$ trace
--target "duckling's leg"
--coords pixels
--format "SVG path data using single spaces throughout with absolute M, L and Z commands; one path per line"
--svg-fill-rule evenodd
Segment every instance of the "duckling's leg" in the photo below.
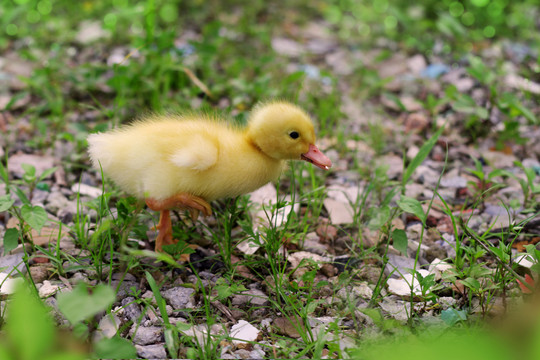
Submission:
M 156 240 L 155 251 L 162 252 L 162 245 L 168 245 L 176 243 L 174 242 L 172 234 L 172 226 L 170 214 L 170 210 L 161 210 L 160 213 L 160 219 L 158 224 L 155 228 L 159 231 Z
M 155 211 L 161 211 L 160 220 L 157 227 L 158 231 L 158 235 L 156 239 L 156 251 L 162 251 L 162 246 L 177 243 L 172 237 L 172 225 L 169 210 L 174 208 L 187 209 L 190 213 L 193 220 L 197 219 L 199 212 L 202 212 L 206 217 L 212 214 L 210 203 L 199 197 L 185 193 L 181 193 L 163 200 L 158 200 L 151 198 L 146 198 L 146 203 L 149 208 Z

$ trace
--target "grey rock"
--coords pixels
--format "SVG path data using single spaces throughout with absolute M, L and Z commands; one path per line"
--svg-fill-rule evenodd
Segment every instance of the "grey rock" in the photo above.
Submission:
M 23 154 L 19 154 L 11 155 L 8 160 L 8 167 L 9 171 L 18 177 L 22 178 L 24 171 L 21 164 L 26 164 L 34 166 L 36 170 L 36 175 L 39 176 L 46 170 L 51 169 L 54 165 L 55 159 L 50 156 L 46 156 L 27 154 Z
M 121 324 L 121 320 L 113 313 L 107 314 L 100 320 L 97 328 L 93 335 L 93 341 L 96 342 L 104 338 L 111 338 L 117 333 L 119 328 Z
M 176 287 L 162 292 L 162 295 L 174 309 L 186 309 L 186 308 L 190 309 L 195 307 L 195 300 L 194 298 L 195 290 L 191 288 L 185 287 Z
M 49 193 L 49 192 L 42 190 L 38 189 L 34 189 L 34 190 L 32 193 L 32 203 L 35 205 L 43 205 L 46 200 L 48 199 Z
M 203 279 L 211 281 L 215 283 L 217 278 L 218 277 L 214 274 L 210 272 L 204 271 L 202 271 L 198 273 L 198 274 L 201 279 Z
M 78 272 L 74 274 L 69 280 L 71 284 L 76 284 L 82 282 L 86 283 L 88 284 L 90 282 L 86 273 Z
M 50 193 L 47 199 L 46 207 L 49 212 L 56 214 L 62 212 L 62 217 L 70 216 L 69 220 L 73 219 L 73 215 L 77 212 L 76 203 L 69 200 L 59 191 L 55 191 Z
M 509 213 L 512 215 L 512 210 L 506 207 L 500 205 L 486 204 L 485 211 L 484 209 L 484 214 L 490 215 L 493 216 L 504 217 L 508 218 L 510 216 Z
M 337 296 L 345 301 L 349 301 L 356 300 L 360 298 L 366 299 L 368 300 L 372 297 L 373 293 L 372 289 L 368 285 L 366 282 L 363 282 L 358 285 L 354 286 L 349 286 L 342 288 L 337 292 Z
M 442 187 L 455 188 L 463 188 L 467 186 L 467 180 L 463 177 L 455 176 L 457 177 L 443 177 L 440 184 Z
M 140 318 L 142 313 L 140 307 L 136 302 L 135 304 L 135 298 L 133 297 L 127 297 L 123 299 L 122 299 L 121 303 L 124 308 L 124 316 L 125 316 L 127 320 L 133 321 L 135 324 Z
M 317 239 L 309 238 L 305 238 L 303 246 L 303 250 L 314 253 L 320 255 L 326 255 L 327 253 L 327 249 L 325 245 L 320 243 L 320 241 L 317 235 L 315 235 Z
M 393 297 L 386 297 L 379 305 L 385 313 L 399 321 L 403 322 L 407 321 L 410 313 L 410 303 L 392 298 Z
M 3 273 L 14 275 L 20 272 L 25 274 L 27 270 L 24 264 L 22 258 L 23 260 L 24 253 L 19 253 L 14 254 L 10 255 L 7 255 L 0 257 L 0 271 L 5 272 Z
M 256 289 L 250 289 L 250 290 L 234 296 L 232 300 L 232 304 L 236 306 L 248 305 L 257 306 L 268 306 L 269 302 L 267 295 L 263 291 Z
M 138 291 L 139 287 L 139 283 L 131 281 L 123 281 L 120 283 L 119 281 L 113 280 L 112 282 L 111 280 L 111 285 L 114 289 L 118 288 L 117 295 L 117 299 L 122 299 L 126 297 L 131 293 L 134 291 Z M 117 285 L 120 284 L 119 286 Z
M 64 208 L 64 207 L 68 206 L 69 202 L 69 200 L 59 191 L 54 191 L 49 194 L 49 196 L 47 199 L 47 208 L 50 212 L 55 213 L 60 209 Z
M 165 344 L 155 344 L 153 345 L 145 345 L 147 346 L 135 345 L 137 352 L 137 353 L 140 358 L 149 359 L 163 359 L 167 358 L 167 354 L 165 348 Z
M 234 352 L 234 354 L 238 357 L 236 358 L 243 359 L 249 359 L 253 358 L 249 355 L 251 355 L 251 352 L 245 349 L 240 349 Z
M 134 335 L 133 338 L 133 342 L 138 345 L 145 345 L 154 344 L 162 341 L 163 332 L 163 328 L 155 326 L 145 327 L 137 327 L 137 324 L 134 324 L 130 331 L 130 335 Z
M 440 173 L 434 170 L 426 165 L 420 165 L 416 170 L 413 176 L 417 181 L 425 185 L 436 185 L 437 182 L 440 176 Z
M 388 254 L 389 260 L 387 266 L 386 264 L 387 269 L 386 270 L 393 273 L 395 275 L 406 274 L 410 273 L 409 269 L 413 269 L 415 261 L 414 259 L 398 255 L 392 254 Z

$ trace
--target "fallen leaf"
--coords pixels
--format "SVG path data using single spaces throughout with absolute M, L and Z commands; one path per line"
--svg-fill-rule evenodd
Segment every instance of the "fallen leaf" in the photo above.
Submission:
M 534 291 L 530 289 L 529 288 L 529 287 L 524 284 L 518 279 L 516 279 L 520 288 L 524 294 L 530 294 Z M 535 286 L 535 284 L 534 280 L 529 274 L 525 274 L 525 280 L 527 284 L 533 287 Z
M 512 247 L 518 250 L 518 252 L 525 252 L 526 250 L 525 246 L 530 244 L 534 245 L 540 242 L 540 236 L 538 237 L 532 237 L 531 239 L 521 240 L 515 241 L 512 245 Z
M 283 317 L 279 317 L 273 320 L 273 325 L 279 334 L 286 335 L 293 338 L 298 338 L 301 336 L 297 329 L 305 328 L 302 322 L 298 317 L 290 318 Z

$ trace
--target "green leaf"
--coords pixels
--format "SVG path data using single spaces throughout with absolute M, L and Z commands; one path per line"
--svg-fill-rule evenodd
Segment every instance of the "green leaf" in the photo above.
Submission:
M 178 321 L 175 326 L 179 331 L 184 332 L 190 330 L 192 327 L 192 325 L 185 323 Z
M 521 102 L 517 101 L 513 103 L 513 105 L 529 122 L 533 124 L 538 124 L 539 122 L 538 120 L 532 111 L 525 107 Z
M 90 294 L 85 283 L 80 283 L 70 292 L 64 292 L 57 295 L 58 308 L 71 323 L 71 324 L 75 324 L 88 318 L 104 310 L 115 301 L 115 295 L 113 289 L 105 285 L 98 285 L 92 289 L 92 293 Z
M 0 212 L 2 212 L 6 211 L 11 208 L 15 201 L 11 199 L 9 194 L 7 195 L 0 196 Z
M 16 194 L 23 204 L 27 204 L 30 205 L 30 201 L 21 189 L 17 187 L 13 187 L 12 189 Z
M 53 168 L 48 169 L 42 172 L 40 176 L 39 177 L 38 181 L 44 180 L 45 179 L 55 172 L 57 169 L 57 167 L 53 167 Z
M 36 172 L 36 168 L 32 165 L 23 163 L 21 166 L 24 171 L 24 176 L 33 177 L 35 176 Z
M 4 254 L 5 255 L 18 246 L 19 232 L 16 228 L 10 228 L 5 231 L 3 240 Z
M 453 308 L 448 308 L 448 309 L 441 311 L 441 318 L 447 325 L 452 326 L 453 326 L 460 321 L 464 321 L 467 320 L 467 314 L 465 310 L 457 310 Z
M 106 358 L 111 359 L 132 359 L 137 357 L 137 352 L 133 344 L 129 341 L 125 339 L 118 336 L 115 336 L 111 338 L 105 338 L 99 341 L 95 346 L 95 354 L 98 358 L 102 359 Z
M 317 301 L 313 301 L 309 302 L 305 309 L 307 315 L 314 313 L 317 308 L 317 307 L 319 304 L 319 302 Z
M 405 196 L 402 196 L 400 200 L 398 201 L 397 202 L 398 206 L 405 212 L 414 214 L 416 216 L 425 224 L 427 216 L 425 214 L 421 204 L 419 201 L 413 198 Z
M 232 295 L 239 292 L 245 291 L 247 290 L 244 285 L 235 283 L 230 284 L 223 278 L 219 278 L 216 283 L 216 285 L 214 289 L 217 291 L 217 298 L 218 300 L 222 300 L 227 298 Z
M 419 151 L 407 167 L 405 172 L 403 176 L 402 184 L 405 185 L 413 173 L 416 169 L 425 159 L 429 154 L 436 143 L 441 134 L 444 129 L 444 126 L 441 126 L 431 137 L 419 150 Z
M 369 214 L 371 217 L 368 223 L 368 228 L 371 230 L 375 230 L 379 229 L 387 223 L 390 218 L 390 210 L 388 206 L 384 206 L 377 208 L 370 208 Z
M 166 306 L 165 302 L 162 297 L 158 287 L 154 279 L 151 274 L 147 271 L 146 272 L 146 277 L 152 291 L 156 300 L 156 301 L 165 324 L 170 324 L 169 322 L 168 315 L 166 311 Z
M 481 287 L 481 285 L 478 280 L 477 280 L 473 278 L 469 277 L 461 281 L 462 283 L 469 288 L 474 291 L 476 291 L 480 289 Z
M 21 214 L 26 223 L 39 232 L 47 220 L 48 218 L 47 212 L 43 208 L 39 206 L 33 206 L 26 204 L 21 207 Z
M 408 241 L 407 236 L 405 231 L 400 229 L 395 229 L 392 233 L 393 244 L 394 248 L 402 253 L 402 254 L 407 255 Z
M 11 343 L 19 355 L 18 359 L 26 360 L 41 359 L 42 355 L 50 350 L 56 336 L 54 324 L 47 310 L 37 297 L 32 294 L 25 285 L 20 285 L 8 305 L 9 318 L 4 329 Z

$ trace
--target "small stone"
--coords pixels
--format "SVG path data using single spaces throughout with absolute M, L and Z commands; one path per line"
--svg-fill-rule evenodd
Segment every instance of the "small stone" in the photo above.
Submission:
M 317 227 L 316 232 L 322 240 L 328 240 L 332 241 L 333 240 L 337 237 L 338 233 L 338 229 L 334 226 L 330 225 L 327 221 L 324 221 Z
M 8 278 L 6 273 L 0 273 L 0 283 L 1 285 L 0 290 L 0 294 L 6 294 L 8 295 L 14 293 L 17 288 L 18 285 L 24 282 L 24 279 L 20 278 Z
M 195 302 L 194 295 L 196 291 L 192 288 L 184 287 L 175 287 L 162 292 L 162 295 L 174 309 L 191 309 L 195 307 Z
M 391 77 L 395 77 L 399 75 L 405 74 L 408 70 L 407 58 L 403 55 L 396 52 L 394 56 L 384 61 L 377 66 L 379 74 L 382 79 Z
M 34 166 L 36 170 L 36 176 L 40 176 L 44 171 L 49 169 L 54 166 L 55 159 L 51 156 L 47 156 L 28 154 L 19 153 L 10 156 L 8 160 L 8 170 L 21 179 L 25 172 L 23 168 L 22 169 L 22 164 L 26 164 Z
M 124 308 L 124 315 L 126 319 L 135 323 L 137 323 L 141 318 L 142 313 L 139 304 L 136 303 L 134 297 L 127 297 L 123 299 L 122 299 L 121 303 Z
M 403 322 L 408 320 L 410 312 L 410 304 L 407 302 L 405 302 L 388 298 L 384 298 L 384 299 L 379 305 L 383 311 L 392 317 L 399 321 Z
M 50 265 L 46 264 L 45 265 L 37 264 L 30 267 L 30 275 L 32 278 L 34 283 L 41 283 L 49 278 L 49 269 Z
M 289 255 L 289 256 L 287 260 L 291 263 L 291 267 L 293 268 L 297 268 L 300 264 L 302 262 L 306 265 L 310 264 L 314 262 L 319 265 L 328 260 L 328 259 L 319 255 L 312 253 L 304 251 L 300 251 Z M 308 260 L 303 260 L 305 259 L 310 259 Z
M 336 275 L 337 275 L 338 271 L 337 268 L 332 265 L 328 263 L 324 264 L 323 264 L 320 270 L 322 274 L 328 277 L 332 277 Z
M 105 315 L 100 321 L 97 328 L 93 335 L 93 341 L 96 342 L 104 338 L 112 338 L 118 331 L 121 324 L 121 320 L 113 313 Z
M 505 79 L 506 85 L 515 89 L 526 91 L 536 94 L 540 94 L 540 84 L 532 81 L 530 79 L 526 79 L 518 75 L 514 74 L 508 74 Z
M 133 342 L 138 345 L 144 345 L 153 344 L 162 341 L 163 329 L 162 327 L 153 326 L 147 327 L 141 326 L 137 327 L 137 324 L 134 324 L 130 331 L 130 335 L 134 335 L 133 338 Z M 134 334 L 135 330 L 137 332 Z
M 145 359 L 166 359 L 167 357 L 166 347 L 164 343 L 158 344 L 142 346 L 140 345 L 135 345 L 136 350 L 139 357 Z
M 47 203 L 46 208 L 52 213 L 57 213 L 59 209 L 65 208 L 66 207 L 70 205 L 70 201 L 59 191 L 54 191 L 49 194 L 49 195 L 47 199 Z
M 88 283 L 89 283 L 89 279 L 87 274 L 79 272 L 77 272 L 69 279 L 71 284 L 76 284 L 81 282 Z
M 426 68 L 427 64 L 425 59 L 423 55 L 419 54 L 413 56 L 407 60 L 407 65 L 409 69 L 413 74 L 418 75 Z
M 433 278 L 437 281 L 441 279 L 443 274 L 448 273 L 453 269 L 452 265 L 440 259 L 436 258 L 431 263 L 428 271 L 433 274 L 435 274 L 435 278 Z
M 393 254 L 388 254 L 389 261 L 386 266 L 389 271 L 397 274 L 401 276 L 409 273 L 409 269 L 413 269 L 415 261 L 411 258 Z
M 45 280 L 42 285 L 39 289 L 39 294 L 40 298 L 46 298 L 55 294 L 59 290 L 59 286 L 51 284 L 51 282 L 47 280 Z
M 412 274 L 404 274 L 402 279 L 388 279 L 387 283 L 389 292 L 396 295 L 406 297 L 411 295 L 411 283 L 412 285 L 412 292 L 417 295 L 421 295 L 422 291 L 420 285 L 415 276 L 414 279 Z M 421 269 L 417 271 L 424 277 L 428 276 L 430 274 L 427 270 Z
M 444 310 L 445 310 L 451 307 L 452 307 L 458 303 L 458 300 L 452 297 L 439 297 L 437 301 L 441 306 L 443 311 Z
M 71 189 L 74 193 L 78 193 L 82 195 L 85 195 L 94 198 L 100 197 L 103 192 L 104 191 L 100 188 L 95 187 L 82 183 L 75 183 L 71 188 Z
M 440 184 L 442 187 L 457 188 L 463 188 L 467 186 L 467 179 L 457 176 L 455 177 L 450 177 L 452 178 L 444 177 L 442 178 Z
M 364 280 L 368 282 L 369 283 L 376 284 L 380 276 L 382 269 L 376 266 L 370 265 L 366 265 L 361 268 L 358 273 L 358 277 L 362 280 Z
M 404 123 L 406 133 L 415 132 L 420 132 L 424 130 L 430 123 L 429 119 L 427 117 L 424 113 L 420 112 L 414 112 L 406 116 Z M 413 110 L 408 110 L 411 111 Z
M 325 207 L 328 212 L 330 217 L 331 223 L 336 225 L 345 224 L 351 224 L 354 220 L 354 211 L 350 204 L 334 200 L 330 198 L 326 198 L 323 202 Z
M 117 298 L 118 299 L 122 299 L 132 293 L 137 291 L 139 287 L 139 283 L 138 282 L 128 281 L 122 281 L 114 280 L 112 281 L 111 282 L 111 286 L 118 289 L 116 294 Z
M 17 253 L 10 255 L 5 255 L 0 257 L 0 271 L 9 274 L 26 273 L 26 267 L 23 261 L 24 254 L 22 251 L 21 253 Z
M 403 172 L 403 158 L 395 155 L 385 155 L 380 158 L 378 162 L 382 164 L 386 164 L 388 166 L 387 175 L 390 180 L 392 180 L 397 179 L 399 175 Z
M 305 240 L 304 238 L 303 246 L 303 250 L 321 255 L 322 255 L 326 254 L 327 250 L 326 246 L 320 242 L 319 237 L 315 232 L 312 232 L 307 234 Z
M 235 306 L 249 305 L 261 307 L 259 306 L 268 306 L 269 302 L 268 296 L 262 291 L 257 289 L 251 289 L 236 295 L 232 299 L 232 304 Z
M 305 51 L 302 45 L 295 41 L 287 38 L 274 37 L 271 42 L 272 47 L 277 53 L 281 55 L 295 57 L 300 55 Z
M 374 291 L 370 288 L 366 282 L 363 282 L 358 285 L 353 286 L 349 286 L 342 288 L 337 292 L 337 296 L 346 301 L 353 300 L 360 298 L 367 300 L 371 299 Z
M 232 341 L 234 345 L 245 344 L 249 342 L 255 341 L 258 337 L 260 331 L 255 327 L 246 321 L 244 320 L 240 320 L 237 324 L 233 325 L 230 332 L 230 337 L 234 339 Z

